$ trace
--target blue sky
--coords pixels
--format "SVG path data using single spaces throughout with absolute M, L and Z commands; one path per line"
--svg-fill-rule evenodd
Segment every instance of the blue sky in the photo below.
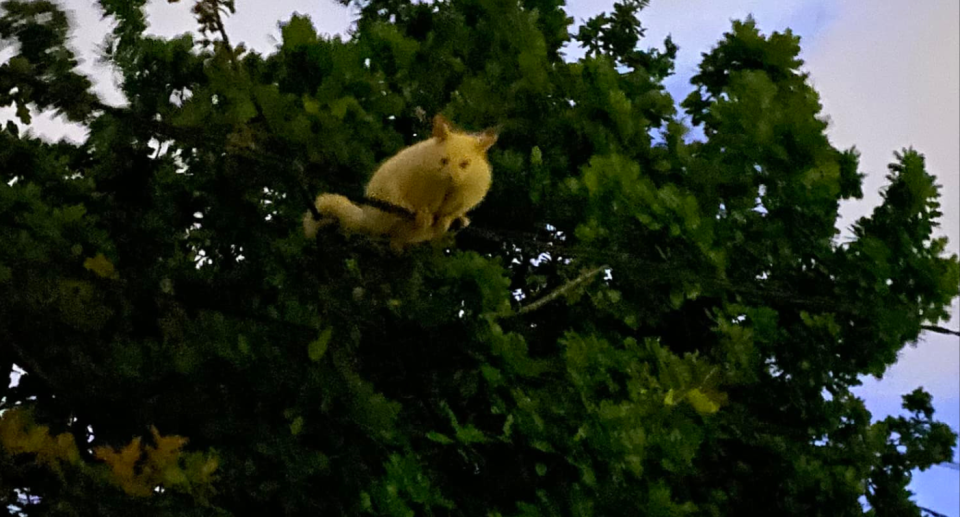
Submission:
M 960 22 L 960 3 L 955 0 L 776 0 L 692 0 L 678 1 L 654 0 L 642 16 L 650 46 L 658 46 L 669 32 L 680 47 L 676 75 L 666 85 L 677 101 L 690 92 L 688 81 L 701 57 L 730 28 L 730 20 L 753 14 L 764 33 L 789 27 L 802 37 L 803 57 L 832 123 L 828 133 L 837 147 L 856 145 L 862 153 L 861 168 L 866 174 L 864 200 L 842 206 L 841 230 L 879 203 L 879 189 L 894 151 L 912 145 L 926 155 L 928 168 L 943 185 L 943 233 L 950 238 L 950 250 L 956 254 L 960 240 Z M 933 394 L 939 419 L 960 430 L 960 338 L 940 335 L 924 335 L 916 347 L 905 348 L 898 363 L 880 380 L 866 379 L 858 392 L 876 418 L 899 413 L 900 396 L 921 385 Z M 280 36 L 275 22 L 288 19 L 293 11 L 309 15 L 322 33 L 344 33 L 353 16 L 331 0 L 237 0 L 238 14 L 226 23 L 232 38 L 262 52 L 269 52 Z M 84 58 L 83 69 L 97 80 L 97 89 L 108 102 L 120 102 L 109 71 L 95 64 L 96 46 L 109 28 L 88 0 L 65 0 L 81 29 L 75 32 L 75 44 Z M 960 472 L 937 467 L 916 477 L 912 486 L 920 505 L 954 517 L 960 517 Z M 189 2 L 170 4 L 163 0 L 152 0 L 148 8 L 151 32 L 168 36 L 194 29 Z M 41 135 L 82 139 L 83 131 L 43 116 L 36 118 L 32 130 Z M 577 22 L 611 6 L 613 0 L 568 0 L 569 10 Z M 960 327 L 960 311 L 955 303 L 950 328 Z M 9 110 L 0 110 L 0 120 L 11 119 Z

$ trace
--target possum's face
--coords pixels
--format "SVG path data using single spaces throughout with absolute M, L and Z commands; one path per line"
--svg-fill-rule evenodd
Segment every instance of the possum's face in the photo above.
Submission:
M 488 131 L 481 134 L 471 134 L 454 132 L 442 120 L 437 123 L 440 127 L 435 127 L 435 135 L 438 139 L 440 150 L 439 167 L 456 181 L 461 181 L 465 178 L 476 177 L 480 175 L 489 175 L 490 169 L 486 151 L 497 141 L 497 135 L 492 131 Z
M 487 156 L 487 149 L 477 136 L 463 134 L 455 134 L 448 137 L 441 145 L 442 150 L 439 164 L 443 170 L 456 180 L 466 178 L 480 174 L 488 174 L 490 168 Z

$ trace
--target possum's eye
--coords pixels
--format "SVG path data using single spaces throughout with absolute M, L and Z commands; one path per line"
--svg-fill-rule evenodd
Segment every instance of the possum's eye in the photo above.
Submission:
M 449 159 L 445 157 L 440 160 L 441 165 L 446 165 L 449 163 Z
M 459 167 L 460 165 L 460 168 L 464 169 L 468 167 L 470 162 L 467 160 L 463 160 L 465 161 L 460 162 Z

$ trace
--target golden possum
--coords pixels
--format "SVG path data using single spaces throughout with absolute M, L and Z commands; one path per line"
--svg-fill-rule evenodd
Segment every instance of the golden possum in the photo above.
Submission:
M 479 135 L 455 131 L 441 114 L 434 118 L 431 138 L 406 148 L 387 160 L 377 169 L 366 188 L 366 196 L 407 209 L 414 214 L 413 218 L 384 211 L 368 205 L 356 205 L 344 196 L 333 194 L 321 194 L 316 200 L 316 207 L 323 219 L 317 222 L 309 211 L 303 221 L 305 234 L 312 238 L 320 227 L 335 219 L 345 231 L 389 238 L 395 248 L 442 237 L 456 219 L 465 227 L 470 223 L 465 214 L 481 202 L 491 186 L 492 176 L 486 152 L 498 139 L 496 131 L 490 128 Z

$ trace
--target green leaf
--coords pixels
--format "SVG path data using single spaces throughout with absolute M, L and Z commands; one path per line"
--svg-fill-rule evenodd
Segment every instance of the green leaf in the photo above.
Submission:
M 318 338 L 310 343 L 308 347 L 308 355 L 311 361 L 317 362 L 324 356 L 328 348 L 329 343 L 332 336 L 332 327 L 328 327 L 323 330 Z
M 446 445 L 454 443 L 454 441 L 448 437 L 440 433 L 434 432 L 430 432 L 426 435 L 429 440 Z
M 530 156 L 530 163 L 534 166 L 538 166 L 542 164 L 542 153 L 541 149 L 537 146 L 533 146 Z
M 464 444 L 483 443 L 489 441 L 482 431 L 471 425 L 467 425 L 457 428 L 456 433 L 457 440 Z
M 685 298 L 683 291 L 679 289 L 675 289 L 670 292 L 670 300 L 672 308 L 678 309 L 682 306 Z
M 284 48 L 294 48 L 315 43 L 317 39 L 317 35 L 311 22 L 308 17 L 295 15 L 291 19 L 288 23 L 283 26 L 281 30 Z
M 510 438 L 512 431 L 512 426 L 514 422 L 514 418 L 512 414 L 508 414 L 506 418 L 502 429 L 503 435 L 503 439 L 505 440 Z
M 292 435 L 296 436 L 300 434 L 303 428 L 304 420 L 301 416 L 296 416 L 290 425 L 290 431 Z
M 304 109 L 307 113 L 315 115 L 320 113 L 320 103 L 314 99 L 304 96 L 303 101 Z
M 675 399 L 675 391 L 671 388 L 666 395 L 664 399 L 664 404 L 668 406 L 671 406 L 676 405 L 677 401 Z

